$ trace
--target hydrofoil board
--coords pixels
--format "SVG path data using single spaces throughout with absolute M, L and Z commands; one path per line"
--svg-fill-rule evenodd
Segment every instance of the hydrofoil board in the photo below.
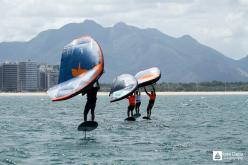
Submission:
M 91 131 L 97 128 L 98 127 L 98 123 L 94 121 L 88 121 L 81 123 L 78 127 L 78 131 Z

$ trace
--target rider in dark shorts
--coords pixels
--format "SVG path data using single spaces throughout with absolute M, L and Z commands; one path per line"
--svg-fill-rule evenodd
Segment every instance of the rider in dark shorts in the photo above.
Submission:
M 84 121 L 87 121 L 87 116 L 89 111 L 91 110 L 91 119 L 93 122 L 95 118 L 95 114 L 94 112 L 96 104 L 97 97 L 97 93 L 100 88 L 98 81 L 90 87 L 87 91 L 86 93 L 87 97 L 87 100 L 84 111 Z
M 136 102 L 134 93 L 131 94 L 131 95 L 126 98 L 129 100 L 129 104 L 127 112 L 127 116 L 130 117 L 130 112 L 132 117 L 133 115 L 133 111 L 135 107 L 135 104 Z
M 147 117 L 150 118 L 151 114 L 151 109 L 152 109 L 155 102 L 156 96 L 156 94 L 154 86 L 152 86 L 153 90 L 152 89 L 151 93 L 148 93 L 146 89 L 147 88 L 144 88 L 146 93 L 149 97 L 150 98 L 149 101 L 147 108 Z
M 135 93 L 136 97 L 136 105 L 135 106 L 136 114 L 139 114 L 140 112 L 141 98 L 140 92 L 138 89 Z

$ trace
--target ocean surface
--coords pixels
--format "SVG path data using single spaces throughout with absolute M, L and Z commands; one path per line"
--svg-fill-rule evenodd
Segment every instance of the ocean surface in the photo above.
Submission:
M 143 120 L 141 116 L 137 121 L 133 122 L 124 121 L 126 114 L 127 100 L 125 100 L 110 104 L 108 96 L 98 96 L 98 100 L 96 110 L 96 120 L 99 125 L 97 129 L 88 133 L 85 139 L 84 133 L 77 131 L 77 126 L 82 122 L 85 97 L 78 96 L 70 100 L 59 102 L 51 102 L 47 97 L 41 96 L 0 96 L 0 164 L 25 164 L 37 165 L 64 164 L 138 164 L 179 164 L 183 165 L 192 164 L 248 164 L 248 96 L 158 96 L 152 114 L 152 120 L 149 121 Z M 213 161 L 213 151 L 217 151 L 243 153 L 242 160 L 233 159 Z M 147 97 L 143 96 L 141 111 L 143 117 L 146 113 L 145 110 L 148 102 Z

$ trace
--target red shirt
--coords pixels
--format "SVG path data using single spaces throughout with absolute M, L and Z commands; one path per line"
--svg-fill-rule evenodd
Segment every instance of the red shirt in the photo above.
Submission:
M 155 101 L 156 97 L 156 94 L 154 93 L 149 95 L 151 101 Z
M 135 105 L 136 103 L 136 99 L 134 95 L 132 95 L 128 97 L 129 103 L 131 105 Z

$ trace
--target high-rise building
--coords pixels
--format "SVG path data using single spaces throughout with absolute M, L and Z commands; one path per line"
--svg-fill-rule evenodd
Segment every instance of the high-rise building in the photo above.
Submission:
M 55 70 L 47 72 L 47 89 L 51 88 L 53 86 L 58 84 L 59 72 L 60 71 Z
M 39 64 L 39 69 L 38 73 L 39 71 L 38 77 L 39 81 L 38 85 L 39 83 L 39 90 L 46 90 L 52 87 L 53 86 L 58 84 L 59 70 L 59 65 L 49 65 L 41 64 L 40 66 Z
M 1 63 L 0 65 L 0 91 L 2 91 L 3 78 L 2 65 Z
M 39 71 L 38 76 L 39 81 L 38 79 L 39 83 L 39 90 L 43 90 L 41 91 L 46 90 L 47 90 L 47 75 L 45 71 Z
M 3 91 L 19 91 L 19 67 L 17 63 L 13 63 L 5 62 L 4 64 L 3 62 L 2 69 L 2 79 L 3 77 L 2 83 L 2 87 Z
M 30 61 L 26 61 L 28 62 L 20 62 L 19 65 L 19 72 L 20 86 L 20 90 L 23 91 L 36 91 L 38 88 L 38 76 L 37 72 L 38 70 L 36 62 Z

